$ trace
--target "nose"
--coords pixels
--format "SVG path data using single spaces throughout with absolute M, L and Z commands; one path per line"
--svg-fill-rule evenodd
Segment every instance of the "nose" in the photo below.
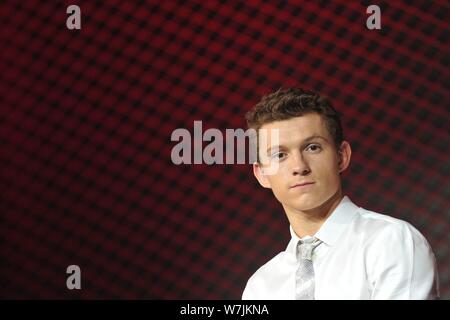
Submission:
M 300 152 L 295 152 L 297 153 L 294 153 L 291 159 L 292 159 L 292 174 L 295 175 L 299 175 L 304 176 L 308 175 L 311 171 L 309 166 L 307 162 Z

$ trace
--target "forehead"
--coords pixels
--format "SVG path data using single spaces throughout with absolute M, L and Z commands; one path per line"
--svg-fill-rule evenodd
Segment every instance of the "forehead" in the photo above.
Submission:
M 325 122 L 319 114 L 315 113 L 308 113 L 308 114 L 286 120 L 272 122 L 262 126 L 261 129 L 266 129 L 268 134 L 266 139 L 262 139 L 268 146 L 275 145 L 286 145 L 294 143 L 298 143 L 311 136 L 318 135 L 322 136 L 331 142 L 331 137 L 327 129 Z M 277 132 L 279 143 L 273 139 L 273 132 Z

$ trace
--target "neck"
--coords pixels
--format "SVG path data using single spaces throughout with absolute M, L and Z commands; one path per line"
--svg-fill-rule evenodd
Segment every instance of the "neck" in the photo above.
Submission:
M 343 197 L 341 188 L 333 195 L 333 196 L 318 207 L 312 209 L 304 210 L 298 210 L 294 208 L 284 206 L 289 222 L 297 236 L 301 238 L 307 235 L 313 236 L 318 230 L 339 204 Z

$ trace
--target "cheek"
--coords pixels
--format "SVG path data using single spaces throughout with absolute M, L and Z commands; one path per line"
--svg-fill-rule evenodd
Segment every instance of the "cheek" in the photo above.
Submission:
M 278 200 L 279 200 L 283 199 L 286 195 L 287 191 L 287 182 L 288 180 L 283 176 L 279 174 L 276 175 L 269 178 L 268 179 L 270 183 L 272 190 L 273 193 Z
M 332 187 L 333 186 L 340 181 L 339 168 L 337 162 L 329 161 L 324 161 L 322 162 L 316 162 L 312 167 L 312 173 L 315 178 L 321 183 L 328 187 Z
M 326 169 L 328 170 L 322 170 L 320 174 L 321 175 L 321 179 L 320 179 L 325 185 L 325 187 L 333 189 L 334 188 L 340 183 L 340 177 L 339 172 L 337 167 L 330 167 Z
M 316 158 L 310 160 L 310 165 L 312 169 L 315 174 L 328 175 L 337 173 L 338 174 L 339 167 L 338 163 L 338 159 L 334 155 L 330 154 L 327 154 L 320 157 L 314 157 Z

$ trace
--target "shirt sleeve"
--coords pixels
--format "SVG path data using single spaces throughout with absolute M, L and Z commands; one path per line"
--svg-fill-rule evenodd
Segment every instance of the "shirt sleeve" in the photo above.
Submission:
M 256 295 L 254 293 L 254 287 L 252 284 L 252 278 L 250 278 L 247 282 L 247 283 L 242 295 L 242 300 L 254 300 L 256 299 Z
M 437 299 L 439 296 L 438 277 L 435 257 L 427 241 L 420 232 L 407 222 L 398 223 L 386 226 L 379 231 L 369 245 L 367 252 L 367 272 L 368 280 L 372 290 L 371 295 L 371 299 L 410 299 L 414 300 Z

